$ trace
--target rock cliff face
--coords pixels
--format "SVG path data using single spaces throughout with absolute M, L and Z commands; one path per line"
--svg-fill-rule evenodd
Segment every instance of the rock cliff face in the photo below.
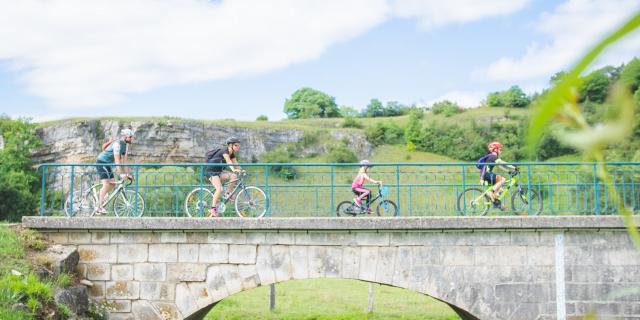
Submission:
M 236 136 L 243 142 L 239 158 L 239 162 L 250 162 L 260 158 L 260 155 L 283 145 L 297 142 L 303 138 L 305 131 L 301 129 L 277 128 L 269 128 L 267 123 L 260 127 L 247 127 L 182 120 L 174 121 L 134 121 L 100 120 L 72 120 L 44 125 L 36 131 L 44 145 L 36 151 L 33 156 L 35 163 L 71 163 L 94 162 L 100 150 L 100 145 L 110 137 L 115 137 L 122 128 L 132 128 L 136 133 L 135 140 L 131 147 L 130 155 L 132 162 L 145 163 L 188 163 L 203 162 L 205 151 L 222 145 L 227 137 Z M 325 131 L 311 132 L 306 134 L 326 137 L 326 139 L 316 139 L 317 143 L 302 147 L 301 155 L 326 153 L 331 145 L 343 139 L 347 140 L 350 148 L 359 156 L 370 156 L 372 147 L 361 132 L 347 130 L 325 129 Z

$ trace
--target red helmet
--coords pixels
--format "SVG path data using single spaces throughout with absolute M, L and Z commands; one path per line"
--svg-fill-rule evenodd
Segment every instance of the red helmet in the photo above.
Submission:
M 488 147 L 487 145 L 489 151 L 492 152 L 496 150 L 499 150 L 503 148 L 503 146 L 500 142 L 496 141 L 494 141 L 490 143 L 489 142 Z

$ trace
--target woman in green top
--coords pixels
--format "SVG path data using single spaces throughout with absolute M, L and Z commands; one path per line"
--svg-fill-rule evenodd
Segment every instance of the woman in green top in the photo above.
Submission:
M 98 215 L 107 213 L 107 211 L 103 206 L 103 202 L 106 194 L 112 189 L 115 183 L 114 176 L 112 169 L 111 164 L 123 164 L 127 163 L 127 158 L 129 150 L 129 144 L 134 140 L 134 132 L 130 129 L 123 129 L 120 134 L 120 139 L 112 141 L 98 156 L 96 162 L 99 164 L 97 168 L 102 184 L 99 195 L 99 206 L 96 212 Z M 128 177 L 129 167 L 119 166 L 120 176 L 122 180 Z

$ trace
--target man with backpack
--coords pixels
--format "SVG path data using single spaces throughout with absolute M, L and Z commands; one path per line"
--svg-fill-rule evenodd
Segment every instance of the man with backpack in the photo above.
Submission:
M 103 203 L 105 196 L 113 187 L 115 183 L 113 170 L 111 164 L 126 164 L 129 151 L 129 146 L 134 138 L 134 132 L 129 128 L 121 130 L 120 139 L 110 141 L 102 146 L 103 150 L 98 156 L 96 162 L 99 164 L 96 167 L 103 187 L 100 190 L 98 200 L 98 207 L 95 213 L 99 215 L 107 213 Z M 120 171 L 120 175 L 121 179 L 130 178 L 129 171 L 129 167 L 123 166 L 118 166 L 117 170 Z
M 230 193 L 235 185 L 235 181 L 237 180 L 237 172 L 239 172 L 241 168 L 234 165 L 237 164 L 236 154 L 240 148 L 240 140 L 235 137 L 230 137 L 225 141 L 226 147 L 224 148 L 218 148 L 207 151 L 205 155 L 205 163 L 226 163 L 233 172 L 224 172 L 223 169 L 227 166 L 207 166 L 204 175 L 211 183 L 215 189 L 212 202 L 211 208 L 207 216 L 210 217 L 214 216 L 219 217 L 219 213 L 217 211 L 217 202 L 219 201 L 222 191 L 222 182 L 228 180 L 227 193 Z
M 481 170 L 480 181 L 480 185 L 485 181 L 494 186 L 488 194 L 493 202 L 495 203 L 501 188 L 505 180 L 505 178 L 492 172 L 497 163 L 497 168 L 506 172 L 510 172 L 510 170 L 505 168 L 505 166 L 517 171 L 517 167 L 509 164 L 499 158 L 503 145 L 497 141 L 490 142 L 487 147 L 489 152 L 479 159 L 476 164 L 476 167 Z

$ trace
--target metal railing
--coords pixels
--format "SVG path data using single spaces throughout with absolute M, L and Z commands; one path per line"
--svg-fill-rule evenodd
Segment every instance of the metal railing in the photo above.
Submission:
M 269 216 L 296 217 L 335 217 L 335 207 L 340 201 L 352 199 L 351 183 L 358 170 L 359 164 L 311 164 L 290 163 L 280 164 L 248 163 L 240 165 L 250 173 L 247 184 L 259 187 L 267 194 Z M 466 188 L 479 186 L 480 174 L 474 163 L 380 163 L 369 170 L 369 175 L 378 180 L 382 180 L 389 191 L 388 199 L 398 203 L 400 216 L 466 215 L 466 210 L 457 209 L 457 198 Z M 603 215 L 617 212 L 615 201 L 609 196 L 606 186 L 595 176 L 596 163 L 512 163 L 520 167 L 520 184 L 541 193 L 543 215 Z M 204 175 L 207 166 L 216 166 L 220 164 L 189 163 L 183 164 L 158 164 L 128 164 L 135 179 L 130 188 L 141 194 L 146 206 L 143 216 L 185 216 L 185 199 L 189 191 L 197 187 L 212 187 Z M 40 209 L 40 215 L 65 215 L 64 203 L 100 182 L 95 164 L 43 164 L 38 167 L 41 177 L 42 189 Z M 640 163 L 617 162 L 607 163 L 608 173 L 625 205 L 636 212 L 640 211 Z M 506 172 L 495 169 L 496 173 L 506 176 Z M 493 211 L 491 214 L 509 214 Z

